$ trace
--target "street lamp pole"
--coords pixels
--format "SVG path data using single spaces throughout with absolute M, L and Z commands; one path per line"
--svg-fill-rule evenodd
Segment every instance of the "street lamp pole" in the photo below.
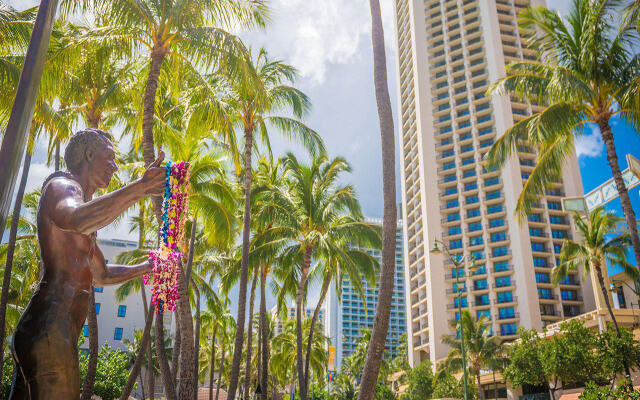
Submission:
M 441 244 L 447 256 L 450 258 L 454 265 L 456 270 L 456 286 L 458 306 L 458 321 L 461 346 L 461 351 L 463 375 L 464 395 L 464 400 L 469 400 L 468 389 L 468 384 L 466 352 L 465 343 L 464 328 L 462 320 L 462 313 L 461 298 L 462 292 L 459 286 L 461 282 L 460 279 L 460 267 L 465 260 L 466 255 L 459 259 L 451 255 L 449 249 L 442 241 L 435 239 L 433 248 L 431 251 L 432 254 L 440 254 L 441 250 L 437 247 L 439 242 Z M 475 259 L 471 256 L 472 270 L 475 265 Z

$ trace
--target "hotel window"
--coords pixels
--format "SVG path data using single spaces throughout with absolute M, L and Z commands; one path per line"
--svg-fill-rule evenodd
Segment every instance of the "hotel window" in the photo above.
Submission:
M 467 299 L 466 297 L 462 297 L 460 303 L 462 307 L 467 307 L 468 305 Z M 458 297 L 454 298 L 454 303 L 455 307 L 458 307 Z
M 457 221 L 460 219 L 460 215 L 458 214 L 448 214 L 447 219 L 448 222 Z
M 486 279 L 480 279 L 482 280 L 478 280 L 474 281 L 474 290 L 484 290 L 488 288 L 488 284 Z
M 485 187 L 491 186 L 499 184 L 499 178 L 490 178 L 492 179 L 487 179 L 483 182 L 485 182 Z
M 560 210 L 562 209 L 561 204 L 562 203 L 556 202 L 547 202 L 548 206 L 548 209 L 555 210 Z
M 501 334 L 502 336 L 515 335 L 517 332 L 517 325 L 514 323 L 511 323 L 507 324 L 501 324 L 500 329 L 501 327 Z
M 487 274 L 486 273 L 486 266 L 484 265 L 478 267 L 474 270 L 473 273 L 474 276 L 479 275 Z
M 561 253 L 562 249 L 562 244 L 554 244 L 553 249 L 554 247 L 554 253 L 559 254 Z
M 466 198 L 466 204 L 475 204 L 479 202 L 479 197 L 477 196 L 469 196 L 467 197 Z
M 456 240 L 450 242 L 449 247 L 451 249 L 458 249 L 462 248 L 462 240 Z
M 454 227 L 450 227 L 448 231 L 449 235 L 454 235 L 461 234 L 461 230 L 460 226 L 452 226 Z
M 453 182 L 457 180 L 457 176 L 455 174 L 453 175 L 449 175 L 444 178 L 444 182 L 446 183 L 449 182 Z
M 533 261 L 535 267 L 546 267 L 547 265 L 547 260 L 543 258 L 535 257 L 534 256 Z
M 452 201 L 448 201 L 446 204 L 446 208 L 454 208 L 459 206 L 459 204 L 458 200 L 454 200 Z
M 566 239 L 568 236 L 566 231 L 552 230 L 552 237 L 556 239 Z
M 491 200 L 500 198 L 501 196 L 501 192 L 497 191 L 492 192 L 488 193 L 487 194 L 487 200 Z
M 536 273 L 535 276 L 536 282 L 539 283 L 550 283 L 550 278 L 549 274 L 545 273 Z
M 570 290 L 561 290 L 561 294 L 562 300 L 572 300 L 574 301 L 579 300 L 579 297 L 576 291 Z
M 471 246 L 482 245 L 483 243 L 483 237 L 481 236 L 478 236 L 470 238 L 470 244 Z
M 488 215 L 489 214 L 490 214 L 502 212 L 503 208 L 502 209 L 502 205 L 495 205 L 497 206 L 492 206 L 487 208 Z
M 84 337 L 88 337 L 89 335 L 89 329 L 88 325 L 84 325 L 83 328 L 83 335 Z
M 471 223 L 473 224 L 469 224 L 469 232 L 474 232 L 483 230 L 482 229 L 482 224 L 480 223 Z
M 551 290 L 549 289 L 540 289 L 539 287 L 538 291 L 538 295 L 540 299 L 553 299 L 554 297 Z
M 479 319 L 483 317 L 483 316 L 490 320 L 491 318 L 490 310 L 478 310 L 477 313 L 477 319 Z
M 495 257 L 499 257 L 508 255 L 508 251 L 507 247 L 497 247 L 492 250 L 492 256 Z
M 477 183 L 472 183 L 465 185 L 464 191 L 465 190 L 466 191 L 474 190 L 478 188 Z
M 96 315 L 99 315 L 101 304 L 99 303 L 95 303 L 95 307 Z
M 506 234 L 503 232 L 499 233 L 497 233 L 491 234 L 491 241 L 494 242 L 498 242 L 506 240 Z
M 544 252 L 546 251 L 545 247 L 543 243 L 537 243 L 533 242 L 535 243 L 531 243 L 531 247 L 532 251 Z
M 472 257 L 476 260 L 483 260 L 485 259 L 485 255 L 483 251 L 472 252 Z
M 485 305 L 489 305 L 490 303 L 489 295 L 487 294 L 483 294 L 485 295 L 476 296 L 475 298 L 476 306 Z
M 512 302 L 513 300 L 513 296 L 512 292 L 501 292 L 497 294 L 497 299 L 499 304 Z
M 511 284 L 510 277 L 508 276 L 504 277 L 499 277 L 495 279 L 496 285 L 496 287 L 500 288 L 501 287 L 506 287 L 511 286 Z
M 122 340 L 123 332 L 123 328 L 115 328 L 114 333 L 114 340 Z
M 476 209 L 469 210 L 467 214 L 469 219 L 470 218 L 477 217 L 481 215 L 480 213 L 480 209 L 476 208 Z
M 543 236 L 543 232 L 541 229 L 537 228 L 529 228 L 529 232 L 530 236 L 538 237 L 542 237 Z
M 127 306 L 125 305 L 119 305 L 117 315 L 119 317 L 124 317 L 126 316 L 126 312 Z
M 462 268 L 458 269 L 453 269 L 452 272 L 452 277 L 455 278 L 460 277 L 464 277 L 465 275 L 465 270 Z
M 102 287 L 95 287 L 94 290 L 95 293 L 102 293 L 104 288 Z
M 505 308 L 500 308 L 499 311 L 499 318 L 501 319 L 505 319 L 514 318 L 515 316 L 514 308 L 512 307 L 509 307 Z
M 505 224 L 503 219 L 493 219 L 489 221 L 489 224 L 490 228 L 501 227 Z
M 494 271 L 497 272 L 501 272 L 508 271 L 509 267 L 507 262 L 505 261 L 502 262 L 494 263 Z

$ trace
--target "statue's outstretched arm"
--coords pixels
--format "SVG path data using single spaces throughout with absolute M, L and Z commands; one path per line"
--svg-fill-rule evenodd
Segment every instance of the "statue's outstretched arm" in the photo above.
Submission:
M 106 264 L 103 254 L 97 246 L 90 266 L 93 277 L 93 282 L 101 286 L 104 285 L 109 285 L 120 284 L 143 275 L 150 272 L 152 267 L 150 263 L 148 262 L 130 266 Z

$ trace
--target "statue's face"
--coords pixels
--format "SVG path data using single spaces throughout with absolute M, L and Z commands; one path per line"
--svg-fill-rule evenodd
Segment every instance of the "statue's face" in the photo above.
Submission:
M 115 162 L 115 153 L 111 144 L 104 140 L 104 147 L 100 150 L 92 154 L 91 161 L 90 171 L 92 175 L 92 181 L 97 188 L 107 188 L 113 175 L 118 169 Z

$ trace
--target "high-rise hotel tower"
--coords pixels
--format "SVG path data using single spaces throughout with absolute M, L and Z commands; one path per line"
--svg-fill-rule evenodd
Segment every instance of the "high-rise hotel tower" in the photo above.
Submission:
M 554 184 L 534 207 L 535 213 L 520 225 L 514 215 L 516 201 L 536 161 L 537 153 L 524 147 L 500 170 L 487 169 L 482 158 L 497 138 L 515 123 L 540 109 L 507 97 L 486 97 L 487 86 L 506 74 L 505 65 L 515 60 L 536 58 L 521 40 L 516 15 L 529 5 L 545 4 L 540 0 L 394 0 L 398 49 L 400 149 L 403 207 L 408 341 L 410 362 L 414 365 L 426 359 L 435 362 L 447 356 L 448 348 L 441 343 L 442 336 L 456 334 L 449 324 L 458 317 L 457 291 L 463 291 L 461 304 L 474 315 L 490 317 L 492 334 L 514 339 L 518 327 L 541 329 L 547 324 L 594 308 L 593 293 L 589 282 L 583 283 L 579 275 L 570 276 L 555 288 L 550 282 L 550 270 L 557 262 L 563 239 L 574 235 L 571 218 L 562 212 L 561 197 L 582 196 L 583 190 L 576 156 L 569 159 L 561 181 Z M 478 267 L 474 272 L 457 270 L 446 255 L 429 253 L 435 238 L 445 241 L 453 254 L 473 256 Z M 461 276 L 462 284 L 456 284 L 457 275 Z

